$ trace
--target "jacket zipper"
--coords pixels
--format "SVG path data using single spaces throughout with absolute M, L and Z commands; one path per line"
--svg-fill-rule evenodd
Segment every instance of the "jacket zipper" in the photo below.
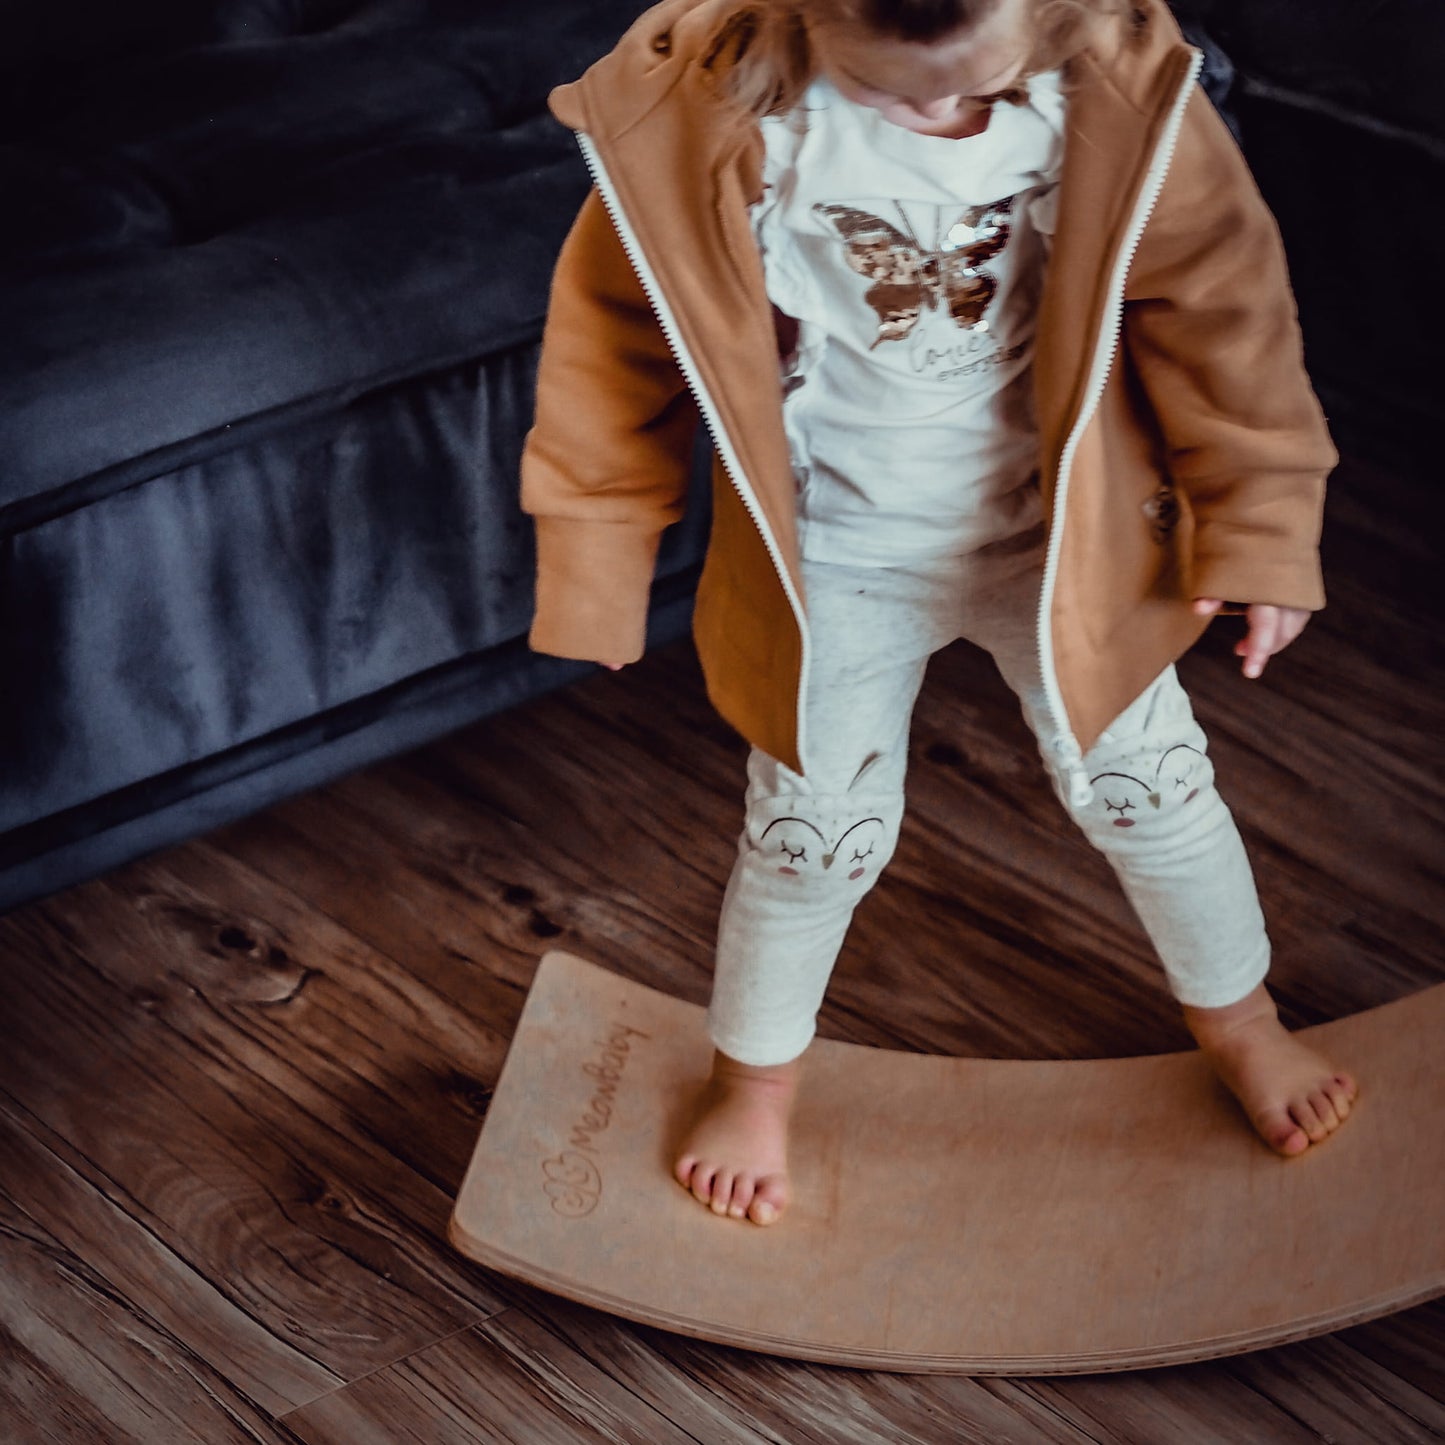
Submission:
M 1059 562 L 1070 474 L 1078 443 L 1100 401 L 1122 337 L 1123 287 L 1144 229 L 1158 199 L 1173 158 L 1186 107 L 1203 62 L 1203 52 L 1192 48 L 1190 62 L 1142 187 L 1106 294 L 1104 326 L 1096 347 L 1080 411 L 1061 452 L 1037 620 L 1037 636 L 1040 670 L 1047 708 L 1056 729 L 1057 754 L 1068 769 L 1070 802 L 1076 807 L 1086 806 L 1093 799 L 1093 786 L 1082 764 L 1082 750 L 1069 723 L 1055 668 L 1050 620 Z
M 614 186 L 591 137 L 581 130 L 574 132 L 595 186 L 680 371 L 698 405 L 727 476 L 763 540 L 799 627 L 801 642 L 800 671 L 796 709 L 796 748 L 801 772 L 806 776 L 804 703 L 810 666 L 810 639 L 805 613 L 777 542 L 748 482 L 718 409 L 688 351 L 670 306 L 623 211 Z

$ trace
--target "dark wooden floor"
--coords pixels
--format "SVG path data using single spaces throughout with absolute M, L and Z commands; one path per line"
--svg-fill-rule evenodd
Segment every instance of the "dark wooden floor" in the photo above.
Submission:
M 540 953 L 559 945 L 700 1003 L 708 996 L 710 935 L 740 820 L 741 744 L 710 714 L 689 647 L 677 647 L 0 920 L 0 1437 L 7 1445 L 285 1441 L 321 1445 L 477 1442 L 1087 1442 L 1413 1442 L 1445 1439 L 1445 1300 L 1313 1341 L 1218 1362 L 1132 1374 L 1021 1379 L 906 1377 L 822 1368 L 712 1346 L 607 1318 L 470 1266 L 447 1246 L 444 1227 Z M 1254 857 L 1278 952 L 1271 982 L 1288 1024 L 1300 1026 L 1374 1006 L 1444 980 L 1441 554 L 1425 481 L 1353 461 L 1338 474 L 1326 534 L 1332 605 L 1258 684 L 1238 677 L 1225 623 L 1182 667 Z M 1016 1058 L 1129 1055 L 1186 1049 L 1192 1043 L 1107 869 L 1062 819 L 1009 697 L 984 657 L 958 646 L 937 658 L 916 721 L 911 813 L 894 868 L 862 908 L 820 1023 L 825 1036 L 893 1048 Z

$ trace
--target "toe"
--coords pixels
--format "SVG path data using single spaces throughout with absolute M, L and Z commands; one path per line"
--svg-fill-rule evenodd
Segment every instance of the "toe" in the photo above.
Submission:
M 712 1197 L 714 1179 L 718 1172 L 716 1167 L 699 1163 L 693 1170 L 691 1180 L 691 1192 L 698 1201 L 707 1205 Z
M 785 1186 L 780 1180 L 768 1179 L 763 1181 L 755 1194 L 747 1217 L 759 1225 L 769 1225 L 775 1223 L 782 1213 L 787 1203 Z
M 675 1164 L 673 1173 L 678 1182 L 685 1188 L 691 1188 L 693 1170 L 698 1161 L 694 1155 L 684 1155 Z
M 1311 1142 L 1317 1142 L 1323 1139 L 1330 1131 L 1317 1114 L 1309 1096 L 1303 1096 L 1292 1100 L 1289 1106 L 1289 1113 L 1305 1132 Z
M 1343 1090 L 1348 1103 L 1353 1103 L 1359 1092 L 1358 1082 L 1352 1074 L 1342 1072 L 1334 1076 L 1333 1083 Z
M 1332 1132 L 1338 1127 L 1340 1120 L 1331 1097 L 1327 1090 L 1322 1088 L 1310 1094 L 1309 1100 L 1317 1116 L 1327 1132 Z
M 1349 1116 L 1353 1096 L 1352 1092 L 1336 1079 L 1326 1086 L 1326 1090 L 1332 1101 L 1337 1118 L 1342 1121 Z
M 743 1173 L 738 1176 L 734 1183 L 731 1202 L 728 1209 L 730 1217 L 740 1219 L 745 1216 L 752 1202 L 755 1191 L 755 1179 L 751 1174 Z
M 1257 1126 L 1262 1136 L 1269 1145 L 1283 1155 L 1292 1156 L 1302 1153 L 1309 1147 L 1309 1138 L 1303 1129 L 1282 1109 L 1270 1109 L 1261 1114 Z
M 731 1171 L 719 1170 L 714 1181 L 711 1193 L 710 1205 L 713 1212 L 719 1214 L 726 1213 L 732 1198 L 734 1177 Z

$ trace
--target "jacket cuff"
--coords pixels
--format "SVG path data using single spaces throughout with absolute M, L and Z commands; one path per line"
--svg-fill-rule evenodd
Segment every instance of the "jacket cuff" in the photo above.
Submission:
M 1264 536 L 1253 549 L 1235 536 L 1226 550 L 1212 554 L 1206 535 L 1197 534 L 1192 558 L 1190 599 L 1211 598 L 1243 604 L 1262 604 L 1316 611 L 1325 607 L 1325 594 L 1318 553 L 1295 559 L 1280 559 L 1277 540 Z
M 644 652 L 651 585 L 661 534 L 650 525 L 550 517 L 536 517 L 537 558 L 536 606 L 528 643 L 536 651 L 569 658 L 606 663 L 628 663 L 640 659 Z

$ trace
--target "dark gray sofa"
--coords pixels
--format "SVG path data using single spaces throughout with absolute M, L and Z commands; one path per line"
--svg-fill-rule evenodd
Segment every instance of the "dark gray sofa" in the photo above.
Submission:
M 530 524 L 516 506 L 516 476 L 552 262 L 587 185 L 574 139 L 544 113 L 545 93 L 606 49 L 644 5 L 638 0 L 541 0 L 527 7 L 454 0 L 141 0 L 123 8 L 86 0 L 42 8 L 2 0 L 0 81 L 0 507 L 0 909 L 70 883 L 470 722 L 587 670 L 526 649 L 534 564 Z M 651 623 L 654 642 L 683 634 L 708 522 L 704 493 L 664 547 Z

